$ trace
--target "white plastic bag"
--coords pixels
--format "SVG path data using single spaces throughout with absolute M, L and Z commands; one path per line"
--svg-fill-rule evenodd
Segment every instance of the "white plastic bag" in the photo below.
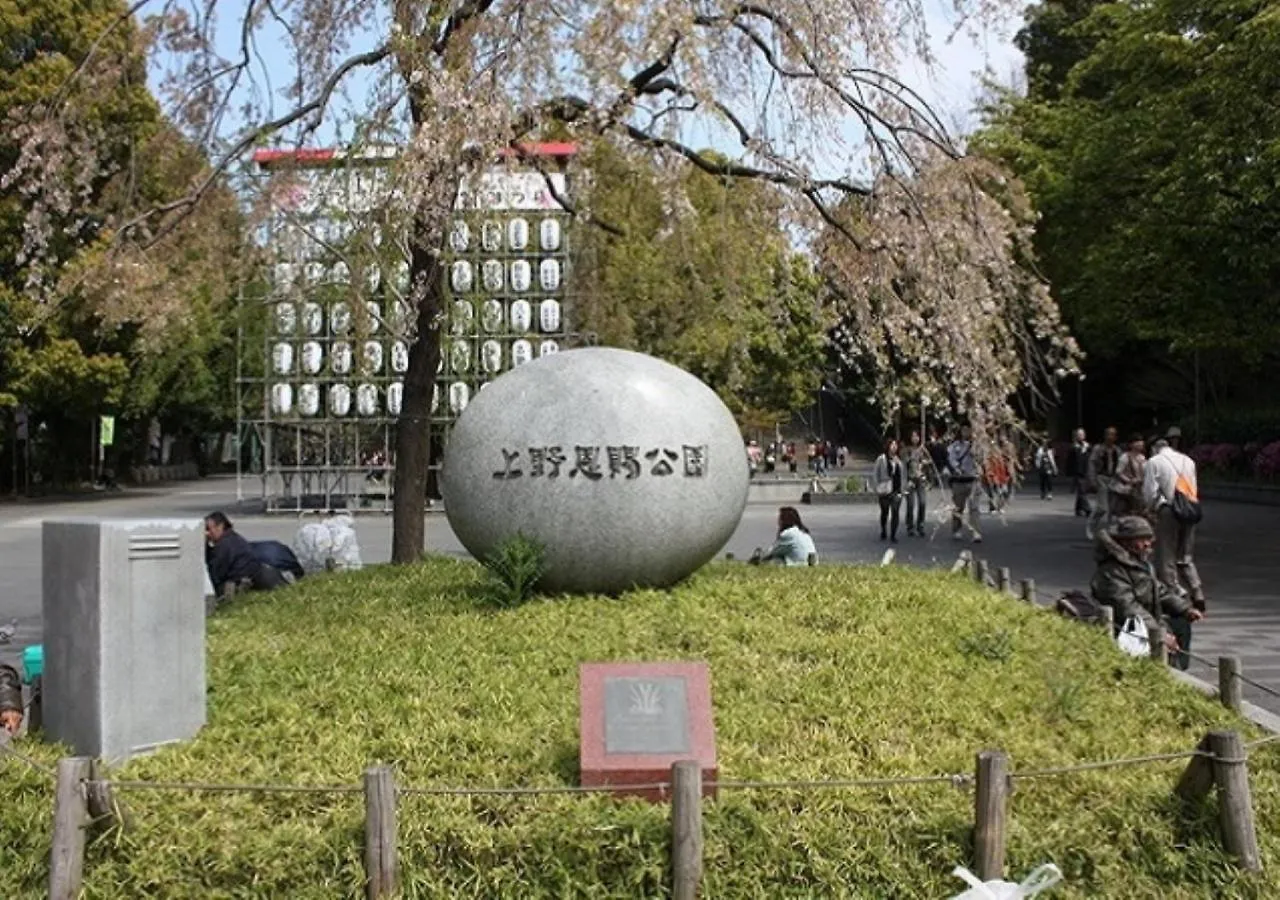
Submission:
M 1122 651 L 1131 656 L 1138 657 L 1146 657 L 1150 655 L 1148 636 L 1148 631 L 1143 620 L 1139 617 L 1130 617 L 1125 622 L 1117 638 L 1117 644 Z
M 339 571 L 362 569 L 362 561 L 352 516 L 347 513 L 331 515 L 321 522 L 309 523 L 300 527 L 295 539 L 295 552 L 305 572 L 312 573 L 331 569 Z
M 1063 877 L 1061 871 L 1054 865 L 1050 863 L 1038 867 L 1019 884 L 998 880 L 984 882 L 963 866 L 955 868 L 952 874 L 968 883 L 971 888 L 956 896 L 949 900 L 1021 900 L 1035 896 L 1059 883 Z

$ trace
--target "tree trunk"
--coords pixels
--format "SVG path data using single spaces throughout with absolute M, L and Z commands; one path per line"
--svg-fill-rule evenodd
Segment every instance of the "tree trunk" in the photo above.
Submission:
M 439 254 L 433 251 L 440 242 L 426 222 L 417 217 L 410 245 L 410 297 L 416 301 L 417 323 L 416 335 L 409 349 L 408 367 L 405 375 L 401 414 L 398 419 L 395 442 L 392 562 L 396 564 L 413 563 L 421 557 L 425 548 L 425 512 L 427 481 L 430 459 L 430 426 L 432 398 L 440 355 L 440 325 L 444 285 L 444 264 Z

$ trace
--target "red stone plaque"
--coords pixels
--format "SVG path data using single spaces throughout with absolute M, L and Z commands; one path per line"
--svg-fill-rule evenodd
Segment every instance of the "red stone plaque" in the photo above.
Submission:
M 635 785 L 669 782 L 671 766 L 678 761 L 693 759 L 701 763 L 704 780 L 713 782 L 718 775 L 708 665 L 701 662 L 673 662 L 665 663 L 583 663 L 580 670 L 580 778 L 582 786 Z M 665 798 L 657 788 L 619 792 L 656 801 Z M 704 786 L 704 796 L 714 796 L 714 787 Z

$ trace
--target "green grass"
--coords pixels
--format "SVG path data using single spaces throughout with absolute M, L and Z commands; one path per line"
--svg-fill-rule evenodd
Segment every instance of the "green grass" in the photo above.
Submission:
M 716 565 L 671 592 L 641 591 L 622 598 L 543 598 L 510 610 L 489 603 L 480 566 L 440 558 L 415 567 L 316 577 L 289 591 L 248 600 L 209 621 L 209 724 L 196 741 L 129 764 L 117 778 L 353 785 L 374 761 L 394 764 L 402 785 L 567 785 L 577 781 L 577 665 L 584 660 L 705 659 L 711 666 L 721 774 L 726 779 L 825 779 L 972 772 L 976 751 L 997 746 L 1010 752 L 1015 770 L 1192 748 L 1209 729 L 1239 723 L 1214 702 L 1177 685 L 1153 663 L 1122 657 L 1099 632 L 980 590 L 960 577 L 885 568 L 774 569 Z M 944 784 L 889 789 L 724 792 L 705 809 L 707 898 L 823 897 L 942 898 L 964 887 L 947 873 L 971 858 L 972 794 Z M 84 879 L 87 898 L 320 898 L 361 896 L 362 801 L 359 796 L 138 793 L 124 795 L 135 825 L 92 841 Z M 591 795 L 464 799 L 409 796 L 400 805 L 400 845 L 406 897 L 639 897 L 665 894 L 668 807 Z M 1182 898 L 1280 896 L 1280 878 L 1241 878 L 1219 849 L 1210 805 L 1181 817 L 1169 794 L 1184 764 L 1173 762 L 1017 783 L 1008 838 L 1008 872 L 1019 877 L 1046 860 L 1058 863 L 1069 881 L 1051 897 Z M 52 793 L 41 777 L 12 761 L 0 761 L 0 891 L 6 898 L 43 896 Z M 1280 744 L 1258 750 L 1250 766 L 1265 864 L 1280 867 Z M 57 748 L 28 746 L 49 762 Z

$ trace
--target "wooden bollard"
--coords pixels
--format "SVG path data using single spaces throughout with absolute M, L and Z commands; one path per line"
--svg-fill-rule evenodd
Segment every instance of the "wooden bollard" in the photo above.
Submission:
M 1168 650 L 1165 644 L 1165 629 L 1162 625 L 1157 625 L 1148 630 L 1149 649 L 1151 658 L 1167 665 L 1168 659 Z
M 1239 677 L 1241 673 L 1241 659 L 1237 656 L 1221 656 L 1218 663 L 1219 685 L 1219 698 L 1223 705 L 1237 712 L 1241 710 L 1243 701 L 1242 692 L 1242 683 Z
M 364 774 L 365 820 L 365 847 L 364 860 L 366 875 L 366 899 L 371 900 L 392 896 L 399 890 L 399 872 L 397 842 L 397 801 L 394 774 L 391 768 L 385 766 L 369 767 Z
M 701 802 L 702 798 L 702 772 L 700 763 L 695 760 L 684 760 L 674 764 L 671 769 L 672 793 L 671 825 L 672 831 L 672 897 L 676 900 L 694 900 L 698 895 L 702 872 L 703 846 Z
M 1005 851 L 1005 830 L 1008 790 L 1008 756 L 1002 750 L 981 751 L 977 756 L 976 773 L 974 846 L 975 850 L 975 870 L 978 876 L 985 881 L 1000 879 L 1003 874 Z
M 1034 605 L 1035 601 L 1035 597 L 1036 589 L 1034 579 L 1023 579 L 1021 582 L 1021 598 L 1024 602 Z
M 1197 801 L 1210 791 L 1213 785 L 1213 772 L 1210 760 L 1207 755 L 1198 755 L 1193 757 L 1180 778 L 1174 790 L 1175 795 L 1187 802 Z M 1196 748 L 1199 754 L 1208 754 L 1210 750 L 1210 738 L 1206 735 Z
M 1243 871 L 1258 872 L 1262 868 L 1257 840 L 1247 767 L 1247 754 L 1239 733 L 1234 731 L 1215 731 L 1208 735 L 1209 748 L 1213 755 L 1212 763 L 1214 782 L 1218 790 L 1219 818 L 1225 850 L 1236 858 L 1239 866 Z
M 989 565 L 987 561 L 983 559 L 978 559 L 974 567 L 974 576 L 977 583 L 986 587 L 989 583 Z
M 60 759 L 57 766 L 54 805 L 54 822 L 49 875 L 49 900 L 74 900 L 80 896 L 83 872 L 86 830 L 89 820 L 87 798 L 84 784 L 91 772 L 91 760 L 84 757 L 71 757 Z
M 1012 575 L 1009 567 L 999 567 L 997 571 L 997 586 L 999 591 L 1004 594 L 1011 593 Z
M 90 767 L 89 780 L 85 783 L 87 806 L 91 821 L 90 825 L 97 832 L 106 831 L 112 827 L 127 828 L 129 823 L 129 818 L 126 810 L 116 797 L 110 783 L 105 777 L 105 768 L 100 761 L 93 760 Z
M 1101 620 L 1101 624 L 1106 628 L 1108 633 L 1114 641 L 1115 635 L 1115 614 L 1114 607 L 1107 605 L 1100 606 Z

